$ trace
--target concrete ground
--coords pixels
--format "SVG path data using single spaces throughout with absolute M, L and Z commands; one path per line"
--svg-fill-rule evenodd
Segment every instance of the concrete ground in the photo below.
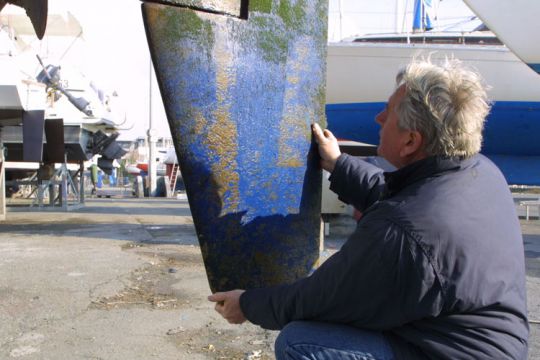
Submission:
M 249 324 L 238 326 L 227 324 L 216 312 L 206 298 L 210 293 L 187 201 L 175 199 L 103 199 L 88 199 L 85 207 L 72 212 L 31 212 L 26 209 L 9 208 L 6 221 L 0 224 L 0 359 L 141 359 L 273 359 L 273 343 L 277 334 Z M 530 359 L 540 359 L 540 220 L 522 220 L 527 260 L 529 312 L 532 321 Z M 323 256 L 328 256 L 340 247 L 354 223 L 343 217 L 333 217 Z

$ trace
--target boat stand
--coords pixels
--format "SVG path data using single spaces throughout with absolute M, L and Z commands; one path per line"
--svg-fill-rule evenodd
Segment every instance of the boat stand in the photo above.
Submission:
M 4 154 L 4 150 L 2 142 L 0 140 L 0 221 L 4 221 L 6 217 L 6 209 L 5 188 L 5 177 Z
M 30 194 L 25 198 L 33 200 L 25 211 L 45 211 L 50 210 L 55 211 L 59 210 L 66 211 L 75 210 L 83 206 L 85 201 L 84 190 L 84 162 L 80 161 L 80 166 L 78 171 L 72 176 L 69 172 L 66 161 L 60 165 L 48 179 L 41 179 L 38 171 L 28 180 L 20 180 L 7 182 L 8 185 L 27 185 L 31 186 Z

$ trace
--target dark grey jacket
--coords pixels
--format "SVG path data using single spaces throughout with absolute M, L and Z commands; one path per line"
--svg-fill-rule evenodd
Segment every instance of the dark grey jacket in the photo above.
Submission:
M 343 247 L 310 276 L 291 285 L 245 291 L 240 300 L 242 309 L 250 321 L 265 328 L 278 329 L 295 320 L 314 320 L 342 323 L 361 328 L 379 330 L 386 334 L 398 359 L 526 359 L 528 332 L 526 302 L 524 253 L 519 223 L 511 195 L 502 174 L 490 161 L 481 155 L 465 160 L 432 157 L 417 162 L 391 173 L 386 173 L 363 161 L 343 154 L 339 159 L 330 179 L 332 190 L 364 213 L 355 230 Z

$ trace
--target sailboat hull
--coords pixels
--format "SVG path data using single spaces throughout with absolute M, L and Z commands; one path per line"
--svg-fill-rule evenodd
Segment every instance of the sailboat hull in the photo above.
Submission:
M 326 3 L 321 0 L 298 3 L 286 0 L 277 5 L 267 2 L 252 2 L 246 19 L 181 7 L 143 2 L 143 13 L 149 45 L 177 154 L 211 289 L 215 291 L 266 286 L 292 282 L 307 275 L 319 261 L 321 174 L 315 149 L 311 139 L 310 123 L 317 122 L 324 125 L 324 92 L 326 37 Z
M 354 43 L 331 43 L 328 48 L 327 91 L 327 100 L 326 111 L 329 129 L 339 138 L 373 144 L 378 144 L 380 127 L 375 122 L 375 117 L 384 107 L 395 86 L 395 74 L 416 56 L 429 56 L 434 61 L 442 61 L 446 58 L 457 58 L 468 66 L 479 70 L 489 88 L 488 94 L 492 102 L 492 108 L 486 122 L 482 152 L 489 157 L 500 167 L 509 183 L 531 185 L 540 183 L 540 177 L 533 169 L 539 165 L 538 160 L 540 153 L 536 138 L 540 130 L 540 77 L 503 46 L 411 44 Z M 511 161 L 519 157 L 519 161 Z
M 521 59 L 531 67 L 535 71 L 540 74 L 540 44 L 536 39 L 540 31 L 540 23 L 537 18 L 540 13 L 540 2 L 533 0 L 518 0 L 499 2 L 495 7 L 493 1 L 487 0 L 464 0 L 465 2 L 500 39 L 507 46 Z

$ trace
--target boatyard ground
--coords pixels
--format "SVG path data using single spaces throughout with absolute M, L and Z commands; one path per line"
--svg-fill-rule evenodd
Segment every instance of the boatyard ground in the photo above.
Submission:
M 273 345 L 277 332 L 264 330 L 252 325 L 228 325 L 216 312 L 206 298 L 210 293 L 186 197 L 177 199 L 131 199 L 117 198 L 87 199 L 86 206 L 71 212 L 31 211 L 27 208 L 9 208 L 6 221 L 0 224 L 0 359 L 269 359 L 273 359 Z M 530 220 L 521 220 L 526 254 L 529 315 L 531 320 L 530 359 L 540 359 L 540 227 L 537 209 L 532 207 Z M 346 216 L 335 216 L 330 219 L 330 233 L 325 242 L 324 258 L 339 248 L 355 223 Z M 518 194 L 515 199 L 520 216 L 524 217 L 525 209 L 517 204 L 524 199 L 538 199 L 539 194 Z

